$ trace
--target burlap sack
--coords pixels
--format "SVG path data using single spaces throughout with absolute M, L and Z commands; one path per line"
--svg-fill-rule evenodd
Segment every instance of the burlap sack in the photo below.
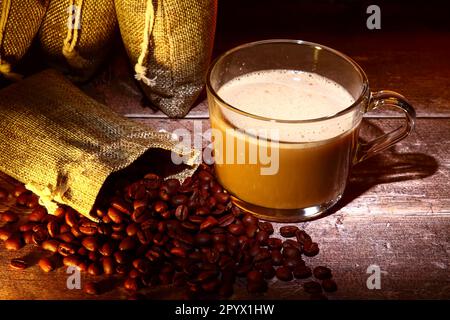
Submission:
M 106 56 L 114 38 L 117 24 L 113 0 L 51 0 L 42 25 L 39 31 L 39 38 L 41 46 L 51 65 L 68 74 L 73 81 L 84 81 L 91 77 Z
M 216 22 L 217 0 L 192 0 L 188 1 L 172 0 L 114 0 L 121 34 L 128 54 L 135 71 L 135 76 L 150 101 L 170 117 L 183 117 L 189 110 L 203 88 L 206 74 L 212 52 Z
M 6 78 L 10 80 L 17 80 L 21 78 L 18 74 L 13 72 L 12 68 L 24 55 L 30 46 L 34 37 L 38 31 L 48 5 L 48 0 L 22 0 L 18 1 L 8 0 L 0 0 L 0 73 Z
M 174 150 L 180 154 L 185 155 L 191 168 L 181 172 L 175 177 L 182 178 L 192 173 L 197 154 L 194 150 L 178 149 L 168 133 L 152 132 L 149 128 L 115 114 L 105 107 L 84 94 L 55 70 L 47 70 L 18 82 L 0 91 L 0 170 L 25 184 L 28 189 L 40 196 L 41 203 L 52 213 L 57 207 L 55 203 L 65 204 L 88 216 L 99 192 L 106 179 L 110 174 L 128 166 L 150 148 L 160 148 L 166 150 Z

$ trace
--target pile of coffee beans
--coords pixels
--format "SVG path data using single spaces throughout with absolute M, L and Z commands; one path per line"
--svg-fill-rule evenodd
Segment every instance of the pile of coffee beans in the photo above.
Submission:
M 39 206 L 37 197 L 25 189 L 22 185 L 18 185 L 12 194 L 0 189 L 0 201 L 14 197 L 18 206 L 24 206 L 33 209 L 24 222 L 13 212 L 8 211 L 0 215 L 5 224 L 0 229 L 0 238 L 7 250 L 18 250 L 26 244 L 33 244 L 53 253 L 40 259 L 38 265 L 45 273 L 54 270 L 58 265 L 75 266 L 93 276 L 114 275 L 121 277 L 123 287 L 131 293 L 131 299 L 140 297 L 137 292 L 142 288 L 161 285 L 171 285 L 185 288 L 185 298 L 198 299 L 209 297 L 226 298 L 232 296 L 236 279 L 240 277 L 246 279 L 248 293 L 264 293 L 268 288 L 268 281 L 273 278 L 283 281 L 305 279 L 302 286 L 312 299 L 327 299 L 323 292 L 335 292 L 337 288 L 330 269 L 324 266 L 319 266 L 313 269 L 306 265 L 303 256 L 312 257 L 319 253 L 319 247 L 306 232 L 293 225 L 282 226 L 279 231 L 284 240 L 275 237 L 273 225 L 243 211 L 232 203 L 229 195 L 216 180 L 212 167 L 202 164 L 194 175 L 186 179 L 182 184 L 176 179 L 164 179 L 153 173 L 146 174 L 141 180 L 132 182 L 116 190 L 104 207 L 96 208 L 94 213 L 101 222 L 95 223 L 68 207 L 60 207 L 54 215 L 49 215 L 43 207 Z M 90 282 L 83 286 L 87 294 L 101 294 L 98 283 Z M 27 269 L 27 263 L 20 259 L 13 259 L 10 266 L 15 269 Z

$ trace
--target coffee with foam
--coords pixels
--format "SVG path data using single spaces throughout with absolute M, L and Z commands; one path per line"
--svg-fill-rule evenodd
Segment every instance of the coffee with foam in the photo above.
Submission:
M 226 105 L 222 101 L 209 99 L 218 107 L 211 108 L 211 125 L 222 138 L 221 143 L 215 138 L 214 149 L 216 160 L 216 172 L 219 180 L 230 193 L 237 195 L 239 199 L 255 205 L 270 208 L 286 209 L 305 208 L 337 198 L 343 191 L 356 144 L 358 122 L 354 112 L 342 111 L 354 104 L 354 99 L 348 91 L 336 82 L 314 73 L 282 69 L 253 72 L 236 78 L 224 84 L 217 92 Z M 276 162 L 276 170 L 269 174 L 262 174 L 262 168 L 268 167 L 259 154 L 256 162 L 248 161 L 252 158 L 251 151 L 256 149 L 272 156 L 272 161 Z M 276 140 L 261 140 L 259 134 L 249 134 L 248 130 L 276 131 L 278 135 Z M 236 161 L 240 155 L 245 161 Z M 225 159 L 235 160 L 230 162 Z

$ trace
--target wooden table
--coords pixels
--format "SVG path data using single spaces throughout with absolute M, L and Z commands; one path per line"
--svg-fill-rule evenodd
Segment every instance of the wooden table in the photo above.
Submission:
M 449 259 L 450 249 L 450 32 L 419 32 L 365 33 L 346 35 L 328 35 L 317 32 L 297 32 L 290 37 L 319 42 L 345 52 L 356 60 L 367 72 L 373 90 L 385 89 L 396 90 L 407 96 L 417 111 L 417 125 L 412 135 L 390 150 L 355 167 L 343 199 L 325 218 L 301 224 L 319 243 L 321 250 L 319 256 L 311 259 L 312 265 L 324 264 L 331 267 L 339 287 L 338 292 L 330 295 L 330 299 L 450 299 Z M 127 117 L 143 123 L 156 130 L 171 130 L 182 127 L 192 130 L 194 121 L 199 121 L 205 130 L 209 127 L 206 101 L 201 100 L 185 119 L 171 120 L 142 102 L 142 95 L 132 78 L 130 69 L 123 52 L 113 58 L 110 67 L 92 82 L 82 88 L 90 95 Z M 0 299 L 91 299 L 79 290 L 67 290 L 66 285 L 67 276 L 63 268 L 46 275 L 35 265 L 24 271 L 11 271 L 8 266 L 10 258 L 25 256 L 31 262 L 36 256 L 36 249 L 30 247 L 17 252 L 10 252 L 0 249 Z M 298 282 L 284 283 L 274 280 L 265 296 L 252 296 L 239 289 L 234 299 L 250 298 L 307 299 Z M 364 122 L 364 136 L 370 137 L 395 128 L 402 123 L 400 115 L 386 111 L 368 114 Z M 369 265 L 378 265 L 381 270 L 381 289 L 369 290 L 366 285 Z M 176 298 L 176 290 L 169 287 L 147 290 L 150 298 Z M 262 37 L 244 36 L 224 44 L 219 39 L 215 50 L 219 53 L 237 43 Z M 115 289 L 104 294 L 99 299 L 122 298 L 126 296 L 124 291 Z M 90 277 L 83 275 L 83 282 Z

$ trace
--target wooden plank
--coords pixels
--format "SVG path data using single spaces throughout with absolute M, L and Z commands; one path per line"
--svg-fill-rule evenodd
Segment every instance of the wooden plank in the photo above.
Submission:
M 450 185 L 450 119 L 418 119 L 415 131 L 406 139 L 393 148 L 354 167 L 352 176 L 343 198 L 338 206 L 331 212 L 346 213 L 354 215 L 377 215 L 381 214 L 392 215 L 441 214 L 450 213 L 450 193 L 448 192 Z M 181 127 L 193 132 L 195 126 L 202 128 L 203 132 L 209 128 L 209 122 L 205 120 L 185 120 L 137 119 L 135 120 L 144 123 L 157 130 L 164 130 L 171 132 Z M 366 119 L 362 130 L 363 138 L 368 139 L 394 129 L 401 125 L 403 121 L 396 119 Z M 209 143 L 204 140 L 203 148 Z M 199 130 L 196 135 L 201 135 Z
M 312 266 L 326 265 L 331 268 L 339 287 L 337 292 L 329 295 L 329 299 L 450 299 L 449 265 L 450 245 L 448 234 L 450 227 L 450 216 L 435 215 L 411 217 L 374 215 L 364 217 L 345 214 L 337 216 L 332 216 L 302 225 L 320 245 L 320 254 L 316 257 L 308 259 L 307 263 Z M 111 290 L 112 283 L 119 283 L 118 279 L 95 278 L 82 274 L 81 286 L 88 281 L 101 279 L 106 286 L 103 294 L 97 297 L 88 296 L 80 290 L 67 288 L 68 275 L 63 267 L 51 273 L 43 273 L 36 264 L 39 251 L 30 246 L 18 252 L 10 252 L 0 249 L 0 299 L 124 299 L 128 294 L 122 289 Z M 270 290 L 264 295 L 249 295 L 246 291 L 244 281 L 239 280 L 233 299 L 309 299 L 302 291 L 300 279 L 289 283 L 274 280 L 270 281 Z M 168 286 L 149 289 L 145 291 L 149 299 L 172 299 L 179 298 L 180 290 Z M 365 284 L 370 274 L 365 273 L 370 265 L 379 265 L 381 272 L 381 290 L 369 290 Z M 8 266 L 11 258 L 23 258 L 30 263 L 31 267 L 23 271 L 11 270 Z
M 419 117 L 445 117 L 450 116 L 450 92 L 449 88 L 450 68 L 448 37 L 449 33 L 399 32 L 388 32 L 380 33 L 372 32 L 341 34 L 332 34 L 304 31 L 299 27 L 290 30 L 288 34 L 280 35 L 274 32 L 265 34 L 237 35 L 219 35 L 216 44 L 216 55 L 221 53 L 235 45 L 264 38 L 277 37 L 300 39 L 312 41 L 333 47 L 347 54 L 353 58 L 363 67 L 367 74 L 373 90 L 389 89 L 397 91 L 405 95 L 416 109 Z M 98 100 L 106 104 L 115 111 L 128 117 L 165 118 L 164 114 L 154 109 L 144 96 L 133 78 L 133 72 L 127 60 L 125 52 L 119 48 L 105 71 L 88 84 L 83 87 L 86 92 Z M 203 94 L 187 117 L 192 118 L 204 118 L 208 116 Z M 399 114 L 386 111 L 379 111 L 375 116 L 388 116 L 399 117 Z

